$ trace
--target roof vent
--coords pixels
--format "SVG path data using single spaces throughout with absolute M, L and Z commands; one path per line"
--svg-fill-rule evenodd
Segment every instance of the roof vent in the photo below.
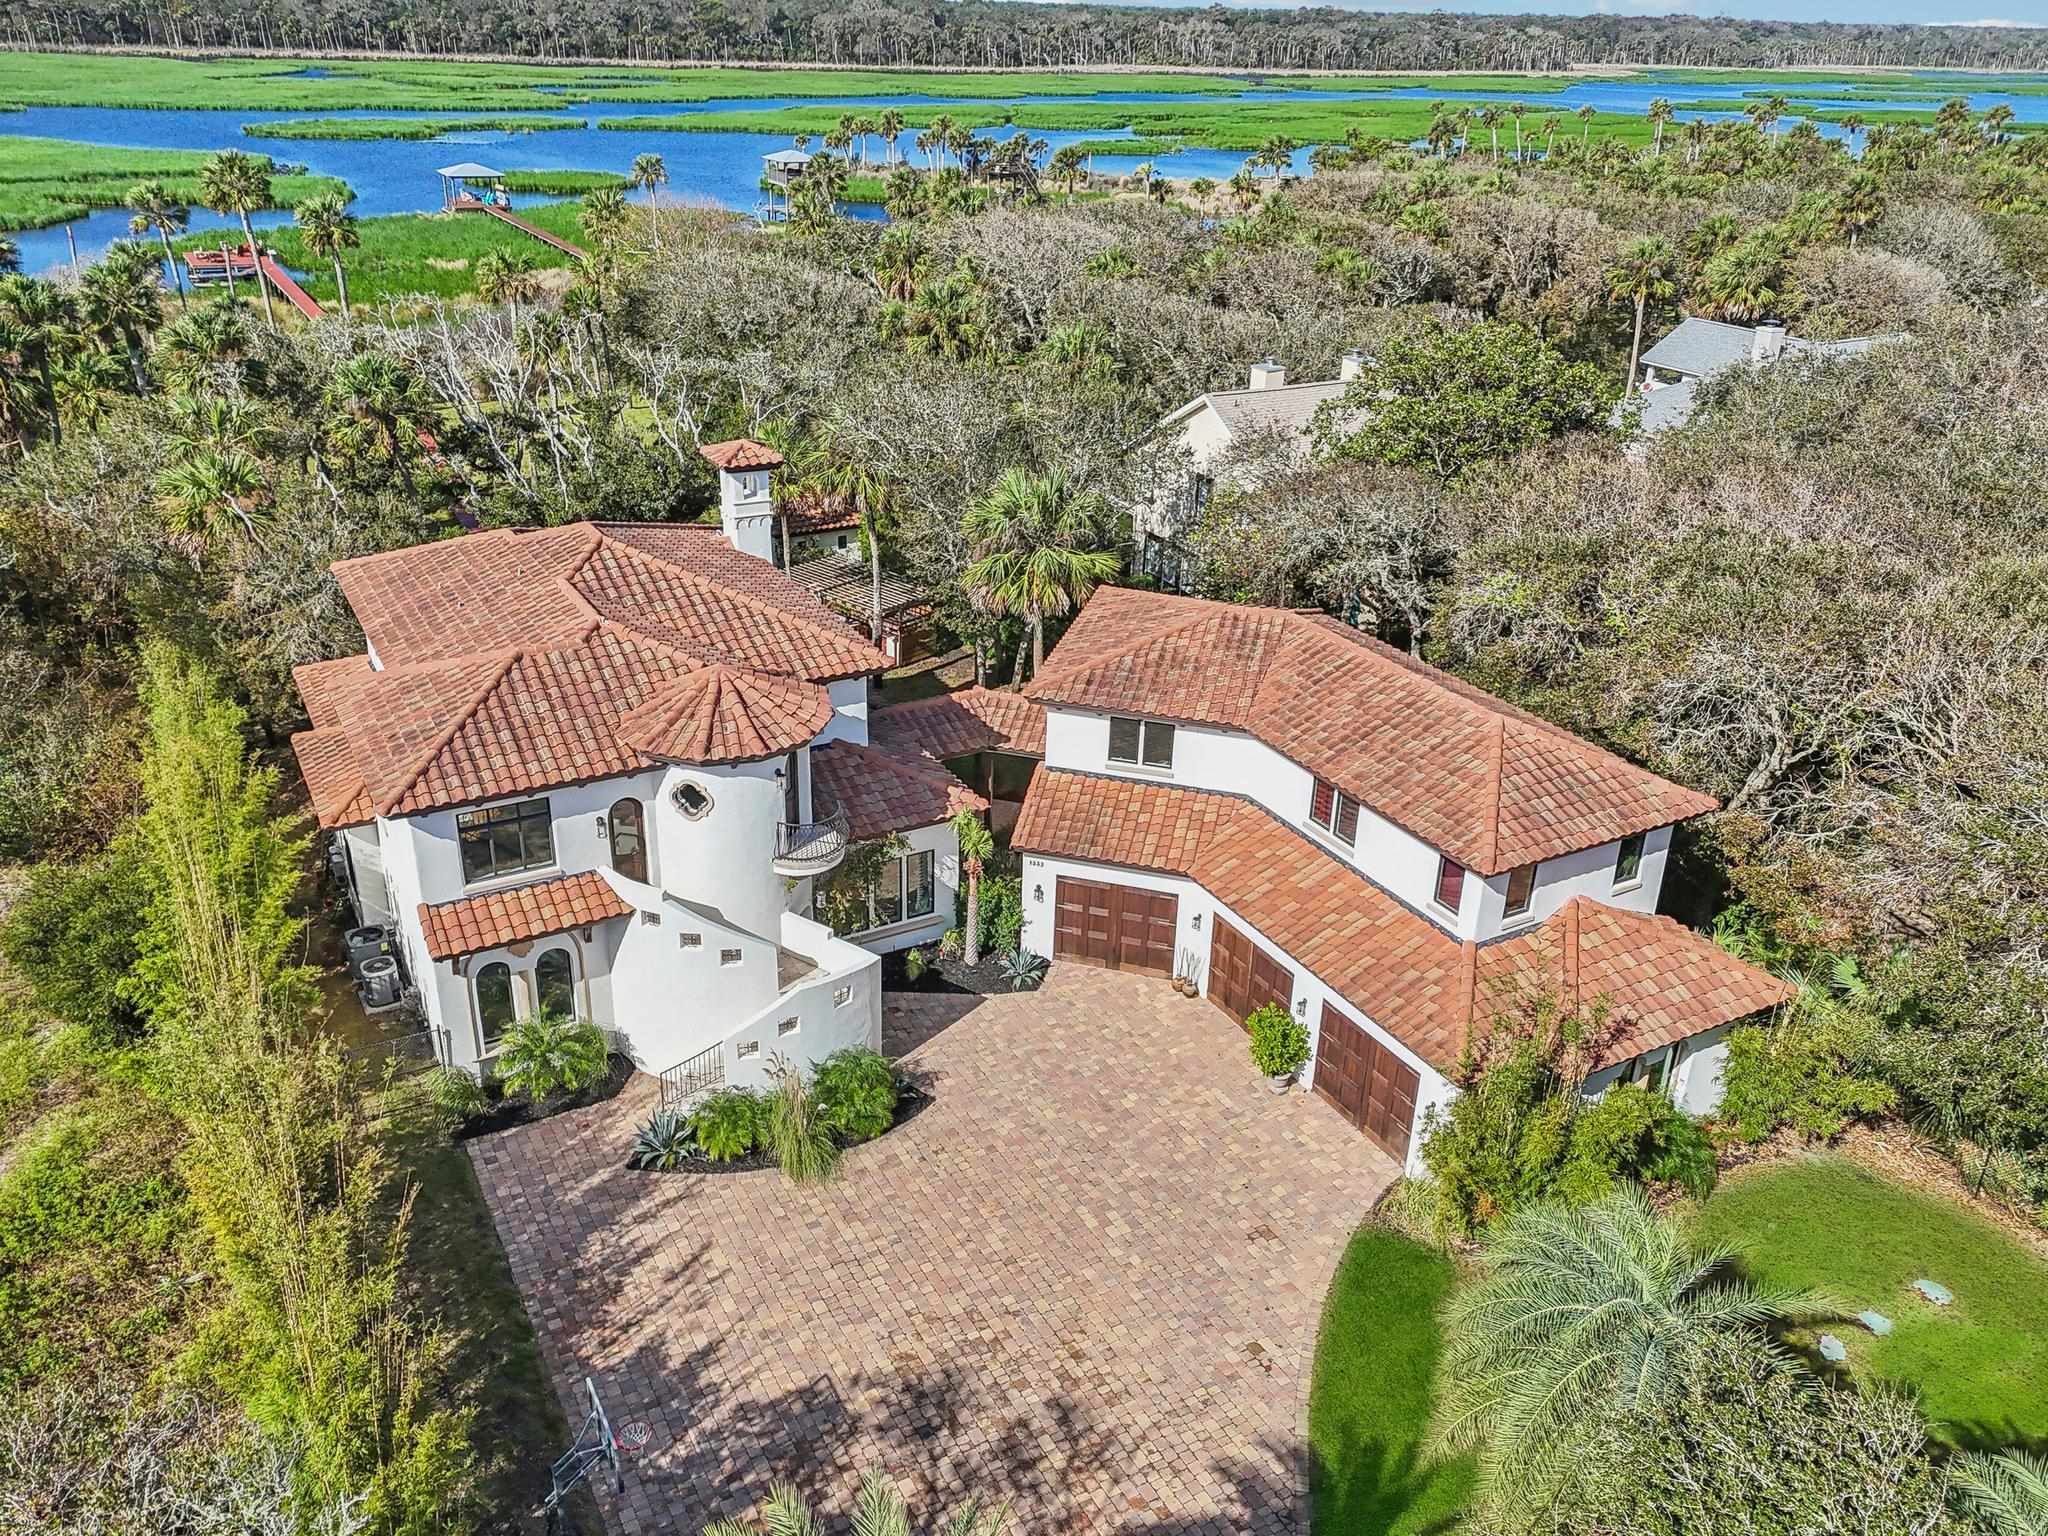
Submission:
M 1286 385 L 1287 377 L 1285 368 L 1270 357 L 1253 364 L 1250 370 L 1249 388 L 1255 391 L 1278 388 Z

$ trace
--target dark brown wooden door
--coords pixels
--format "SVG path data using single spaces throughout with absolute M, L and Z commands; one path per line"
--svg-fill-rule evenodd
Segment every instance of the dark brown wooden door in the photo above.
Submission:
M 1143 975 L 1172 976 L 1176 951 L 1177 899 L 1174 895 L 1109 883 L 1061 877 L 1056 878 L 1055 957 Z
M 1218 915 L 1214 920 L 1206 991 L 1208 998 L 1243 1026 L 1251 1013 L 1270 1001 L 1286 1010 L 1291 1006 L 1293 976 L 1290 970 Z
M 1326 1004 L 1322 1011 L 1314 1089 L 1401 1164 L 1407 1163 L 1420 1077 L 1364 1028 Z

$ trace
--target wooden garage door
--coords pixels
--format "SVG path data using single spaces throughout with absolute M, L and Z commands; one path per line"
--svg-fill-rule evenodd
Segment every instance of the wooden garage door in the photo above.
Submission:
M 1061 877 L 1056 878 L 1055 958 L 1078 960 L 1110 969 L 1164 977 L 1172 975 L 1176 949 L 1177 899 L 1174 895 L 1109 883 Z
M 1322 1013 L 1314 1088 L 1396 1160 L 1406 1165 L 1420 1078 L 1370 1033 L 1326 1004 Z
M 1208 998 L 1243 1026 L 1250 1013 L 1270 1001 L 1285 1009 L 1291 1006 L 1293 973 L 1218 915 L 1214 920 L 1206 991 Z

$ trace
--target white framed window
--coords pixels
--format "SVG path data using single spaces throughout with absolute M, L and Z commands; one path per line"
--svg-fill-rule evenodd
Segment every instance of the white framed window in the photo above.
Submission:
M 501 961 L 493 961 L 479 968 L 473 982 L 482 1055 L 490 1055 L 516 1020 L 514 985 L 510 965 Z
M 1163 770 L 1172 769 L 1176 727 L 1166 722 L 1118 716 L 1110 718 L 1109 762 Z
M 800 1026 L 798 1017 L 788 1017 L 778 1021 L 777 1026 L 777 1037 L 785 1037 L 798 1032 Z
M 1360 803 L 1328 781 L 1317 777 L 1313 782 L 1310 815 L 1311 822 L 1346 845 L 1355 844 L 1359 821 Z
M 1528 913 L 1532 902 L 1537 867 L 1534 863 L 1514 868 L 1509 874 L 1504 912 L 1509 918 Z
M 1613 887 L 1617 890 L 1625 889 L 1640 883 L 1642 862 L 1645 849 L 1646 834 L 1638 833 L 1622 839 L 1618 846 L 1614 875 Z
M 678 935 L 680 949 L 701 949 L 703 945 L 703 935 L 699 933 L 682 933 Z
M 851 1001 L 853 990 L 851 984 L 834 989 L 833 1000 L 835 1006 L 841 1007 L 845 1006 Z
M 1458 912 L 1461 904 L 1466 872 L 1465 867 L 1446 856 L 1440 856 L 1439 866 L 1432 895 L 1436 906 L 1454 915 Z
M 742 1041 L 736 1047 L 736 1057 L 746 1059 L 758 1056 L 761 1043 L 757 1041 Z

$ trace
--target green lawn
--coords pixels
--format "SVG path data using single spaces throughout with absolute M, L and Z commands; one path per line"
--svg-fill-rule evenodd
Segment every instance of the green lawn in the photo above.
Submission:
M 359 226 L 361 245 L 344 258 L 352 303 L 410 295 L 465 296 L 473 292 L 475 262 L 487 252 L 501 249 L 530 255 L 537 269 L 573 266 L 570 257 L 478 212 L 455 214 L 407 214 L 364 220 Z M 307 252 L 295 227 L 287 226 L 261 232 L 261 238 L 318 302 L 333 308 L 338 301 L 331 266 Z M 579 204 L 570 202 L 519 209 L 519 217 L 574 243 L 583 244 Z M 174 241 L 178 249 L 219 244 L 218 233 Z M 252 291 L 242 283 L 245 297 Z
M 84 217 L 91 209 L 119 206 L 132 186 L 145 179 L 162 180 L 173 196 L 196 204 L 199 194 L 198 175 L 209 155 L 195 151 L 122 149 L 30 136 L 0 136 L 0 230 L 37 228 Z M 290 207 L 324 190 L 347 190 L 345 184 L 330 176 L 272 175 L 273 206 Z M 268 156 L 251 156 L 270 165 Z
M 1830 1327 L 1849 1349 L 1849 1365 L 1860 1378 L 1912 1386 L 1938 1437 L 1964 1447 L 2048 1443 L 2048 1266 L 1990 1223 L 1958 1204 L 1882 1179 L 1837 1156 L 1816 1156 L 1732 1178 L 1708 1201 L 1700 1219 L 1700 1238 L 1738 1249 L 1752 1278 L 1762 1285 L 1805 1287 L 1823 1291 L 1853 1312 L 1871 1308 L 1894 1320 L 1895 1333 L 1878 1339 L 1853 1323 Z M 1911 1282 L 1924 1276 L 1947 1286 L 1957 1298 L 1949 1308 L 1936 1308 L 1911 1291 Z
M 1438 1353 L 1437 1310 L 1456 1274 L 1448 1257 L 1369 1224 L 1354 1235 L 1335 1276 L 1320 1328 L 1308 1408 L 1314 1536 L 1417 1536 L 1443 1528 L 1461 1512 L 1473 1486 L 1473 1464 L 1467 1458 L 1431 1465 L 1419 1453 L 1432 1407 L 1432 1386 Z

